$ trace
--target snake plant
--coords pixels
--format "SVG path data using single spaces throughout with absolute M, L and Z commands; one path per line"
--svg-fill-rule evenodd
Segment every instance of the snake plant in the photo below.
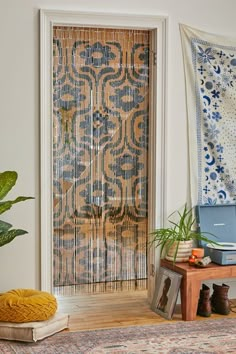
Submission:
M 3 200 L 16 183 L 18 176 L 17 172 L 13 171 L 5 171 L 0 174 L 0 214 L 2 214 L 9 210 L 13 205 L 17 203 L 22 202 L 28 199 L 35 199 L 31 197 L 20 196 L 13 200 L 2 201 Z M 10 242 L 16 237 L 27 233 L 27 231 L 20 229 L 13 229 L 11 224 L 4 221 L 0 220 L 0 247 L 1 247 Z

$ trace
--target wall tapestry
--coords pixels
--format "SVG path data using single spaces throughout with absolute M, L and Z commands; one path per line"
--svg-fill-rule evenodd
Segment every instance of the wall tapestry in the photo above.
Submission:
M 187 104 L 189 132 L 190 183 L 191 185 L 191 198 L 192 205 L 200 204 L 211 205 L 235 203 L 236 199 L 236 39 L 232 39 L 203 32 L 184 25 L 180 25 L 185 69 Z
M 149 31 L 68 27 L 56 27 L 53 34 L 53 191 L 54 211 L 53 223 L 54 279 L 54 286 L 94 283 L 146 278 L 147 261 L 148 171 L 147 167 L 148 161 L 149 43 Z

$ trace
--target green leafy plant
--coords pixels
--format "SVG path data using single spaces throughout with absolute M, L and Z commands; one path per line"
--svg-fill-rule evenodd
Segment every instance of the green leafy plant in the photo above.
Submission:
M 0 174 L 0 214 L 2 214 L 10 209 L 11 209 L 12 205 L 16 204 L 17 203 L 22 202 L 28 199 L 33 199 L 35 198 L 31 197 L 20 196 L 13 200 L 2 201 L 7 195 L 12 188 L 16 183 L 18 177 L 17 172 L 13 171 L 5 171 L 1 173 Z M 27 231 L 20 229 L 12 229 L 12 225 L 11 224 L 4 221 L 0 220 L 0 247 L 1 247 L 10 242 L 16 237 L 27 233 Z
M 160 252 L 161 256 L 166 255 L 175 242 L 176 248 L 175 253 L 173 258 L 175 263 L 177 255 L 180 241 L 190 241 L 188 240 L 202 241 L 208 243 L 217 245 L 217 242 L 213 241 L 214 240 L 208 238 L 207 235 L 212 235 L 210 236 L 217 237 L 209 232 L 200 232 L 193 229 L 195 223 L 195 219 L 193 215 L 193 208 L 188 209 L 186 203 L 182 212 L 178 211 L 174 211 L 168 218 L 168 221 L 171 227 L 155 229 L 151 234 L 151 245 L 154 243 L 156 247 L 160 246 Z M 177 215 L 178 220 L 176 221 L 172 220 L 173 215 Z

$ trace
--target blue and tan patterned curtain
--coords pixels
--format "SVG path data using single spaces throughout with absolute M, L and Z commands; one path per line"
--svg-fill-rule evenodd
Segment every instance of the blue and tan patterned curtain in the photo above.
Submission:
M 54 206 L 53 217 L 54 286 L 146 278 L 147 249 L 148 159 L 149 47 L 149 31 L 141 31 L 67 27 L 54 27 L 53 44 L 53 195 Z

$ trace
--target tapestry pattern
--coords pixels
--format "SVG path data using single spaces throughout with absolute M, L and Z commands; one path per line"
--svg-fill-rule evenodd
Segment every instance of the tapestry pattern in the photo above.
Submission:
M 148 184 L 148 159 L 149 49 L 149 31 L 66 27 L 55 26 L 53 34 L 53 212 L 53 252 L 54 286 L 91 283 L 146 278 L 147 250 Z
M 189 142 L 190 150 L 197 149 L 197 163 L 195 167 L 192 164 L 192 169 L 198 169 L 197 174 L 197 204 L 211 205 L 235 203 L 236 199 L 236 90 L 236 39 L 235 46 L 220 37 L 192 29 L 183 25 L 183 38 L 185 34 L 184 50 L 187 54 L 187 45 L 191 51 L 191 56 L 185 55 L 185 70 L 188 71 L 187 65 L 191 65 L 193 71 L 187 73 L 189 90 L 193 92 L 194 99 L 191 101 L 191 94 L 187 91 L 187 100 L 189 106 L 195 106 L 195 110 L 188 107 L 189 113 L 189 120 L 195 119 L 194 131 L 189 133 Z M 196 147 L 194 144 L 194 139 L 193 134 L 196 134 Z

